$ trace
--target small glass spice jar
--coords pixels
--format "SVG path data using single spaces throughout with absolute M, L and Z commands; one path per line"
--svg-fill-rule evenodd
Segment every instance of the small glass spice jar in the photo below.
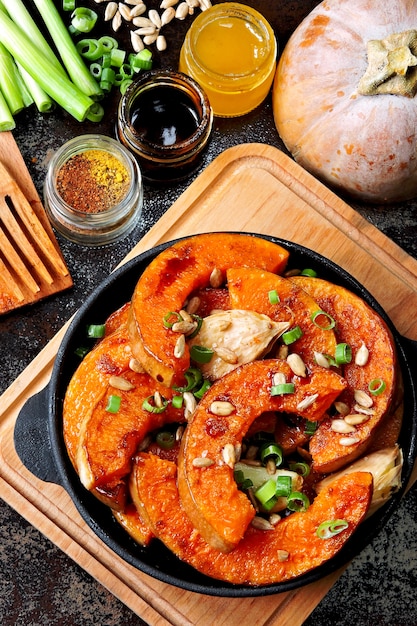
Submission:
M 143 191 L 141 173 L 138 164 L 126 148 L 110 137 L 92 134 L 79 136 L 70 140 L 58 149 L 50 161 L 44 185 L 44 205 L 51 222 L 58 232 L 70 240 L 84 245 L 97 246 L 111 243 L 124 237 L 137 223 L 141 214 L 143 202 Z
M 234 2 L 225 2 L 213 6 L 196 17 L 186 35 L 180 54 L 179 70 L 193 77 L 202 87 L 208 96 L 215 115 L 222 117 L 231 117 L 244 115 L 258 106 L 266 97 L 272 84 L 276 69 L 277 43 L 273 30 L 267 20 L 257 11 L 251 7 Z
M 139 162 L 144 180 L 154 184 L 173 183 L 184 179 L 197 169 L 200 164 L 211 135 L 213 120 L 213 113 L 207 96 L 198 84 L 190 77 L 180 73 L 167 70 L 152 70 L 140 75 L 130 86 L 120 100 L 118 113 L 117 134 L 118 140 L 133 153 Z

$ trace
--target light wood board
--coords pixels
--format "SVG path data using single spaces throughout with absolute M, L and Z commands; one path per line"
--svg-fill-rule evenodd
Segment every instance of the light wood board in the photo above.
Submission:
M 272 235 L 297 242 L 313 249 L 338 263 L 364 284 L 385 309 L 401 334 L 417 340 L 417 262 L 352 209 L 276 148 L 260 144 L 244 144 L 225 151 L 206 169 L 134 248 L 125 261 L 160 243 L 180 236 L 216 230 L 255 232 Z M 250 624 L 254 626 L 301 625 L 338 578 L 340 572 L 299 590 L 273 596 L 243 599 L 219 598 L 192 593 L 164 584 L 141 573 L 118 557 L 98 539 L 82 520 L 65 491 L 61 487 L 35 479 L 17 457 L 13 443 L 13 429 L 19 410 L 27 399 L 47 384 L 58 347 L 65 330 L 65 326 L 0 399 L 0 496 L 150 625 L 197 626 Z

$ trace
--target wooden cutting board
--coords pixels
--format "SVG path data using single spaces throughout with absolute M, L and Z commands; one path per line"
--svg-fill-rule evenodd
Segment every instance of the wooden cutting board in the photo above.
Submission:
M 160 243 L 183 235 L 219 230 L 255 232 L 277 236 L 305 245 L 330 258 L 349 271 L 366 286 L 387 311 L 400 333 L 417 340 L 417 262 L 352 209 L 276 148 L 260 144 L 246 144 L 226 150 L 207 168 L 135 247 L 125 260 Z M 38 480 L 21 463 L 14 449 L 13 430 L 20 408 L 29 397 L 44 387 L 48 381 L 64 327 L 3 395 L 0 404 L 0 496 L 142 618 L 152 626 L 168 625 L 179 626 L 226 624 L 231 626 L 249 622 L 253 626 L 300 625 L 318 604 L 340 574 L 336 572 L 325 579 L 293 592 L 260 598 L 238 599 L 204 596 L 172 587 L 151 578 L 125 563 L 100 541 L 83 521 L 66 493 L 61 487 Z

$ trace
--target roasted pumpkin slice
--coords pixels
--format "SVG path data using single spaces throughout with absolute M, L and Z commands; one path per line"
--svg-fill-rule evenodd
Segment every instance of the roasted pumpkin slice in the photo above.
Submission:
M 372 474 L 364 472 L 352 473 L 332 483 L 331 488 L 325 488 L 306 511 L 292 514 L 282 520 L 274 527 L 268 530 L 261 530 L 250 525 L 243 538 L 233 551 L 225 554 L 210 546 L 200 535 L 187 516 L 181 504 L 177 486 L 177 469 L 175 464 L 152 455 L 140 454 L 137 459 L 132 473 L 131 486 L 156 536 L 177 556 L 207 576 L 235 584 L 258 585 L 278 583 L 301 575 L 320 565 L 335 555 L 351 536 L 366 515 L 372 495 Z M 316 531 L 328 520 L 342 520 L 342 531 L 327 538 L 321 538 Z
M 111 505 L 112 498 L 120 509 L 125 488 L 122 480 L 130 471 L 132 458 L 139 444 L 148 432 L 168 422 L 183 420 L 183 410 L 173 408 L 171 403 L 167 402 L 165 410 L 160 412 L 145 410 L 142 406 L 145 399 L 158 393 L 169 401 L 173 392 L 156 382 L 146 372 L 138 373 L 129 368 L 131 355 L 126 325 L 122 325 L 113 334 L 103 339 L 84 359 L 70 381 L 65 398 L 63 414 L 64 426 L 64 439 L 71 459 L 83 485 L 90 490 L 98 489 L 97 495 Z M 121 405 L 116 409 L 110 405 L 115 400 Z
M 164 327 L 163 319 L 170 312 L 177 312 L 181 310 L 189 296 L 198 289 L 210 285 L 210 277 L 216 276 L 216 287 L 220 284 L 228 268 L 242 265 L 262 267 L 271 271 L 280 272 L 285 268 L 289 253 L 281 247 L 263 238 L 231 233 L 214 233 L 195 236 L 177 242 L 158 255 L 145 270 L 138 281 L 133 295 L 130 314 L 129 331 L 133 354 L 142 364 L 152 377 L 167 386 L 183 383 L 183 375 L 190 363 L 189 351 L 187 345 L 183 351 L 176 350 L 179 334 Z
M 298 326 L 302 333 L 299 339 L 290 344 L 290 352 L 297 352 L 307 365 L 315 364 L 315 352 L 330 354 L 334 353 L 336 342 L 333 330 L 327 327 L 327 324 L 319 325 L 311 320 L 320 308 L 313 298 L 296 284 L 284 277 L 258 268 L 245 268 L 231 268 L 227 273 L 227 279 L 231 308 L 249 310 L 264 314 L 273 320 L 288 321 L 292 327 Z
M 140 545 L 145 546 L 149 545 L 154 535 L 148 524 L 143 521 L 136 507 L 133 503 L 129 503 L 123 511 L 113 511 L 114 518 L 134 540 L 134 541 Z
M 178 461 L 179 471 L 179 489 L 182 503 L 191 521 L 208 543 L 217 549 L 226 552 L 234 548 L 240 541 L 255 512 L 247 497 L 237 487 L 233 474 L 235 447 L 241 444 L 242 438 L 256 418 L 266 411 L 283 411 L 302 415 L 309 420 L 319 420 L 347 384 L 337 373 L 321 368 L 313 368 L 307 377 L 301 379 L 294 375 L 288 364 L 284 360 L 270 359 L 243 365 L 216 381 L 203 397 L 196 409 L 183 437 Z M 281 394 L 282 388 L 275 389 L 276 379 L 282 379 L 291 387 L 283 387 L 288 393 L 281 395 L 273 395 L 277 390 Z
M 343 413 L 337 416 L 337 422 L 331 418 L 324 420 L 310 442 L 310 452 L 313 458 L 313 467 L 316 472 L 325 473 L 333 472 L 356 459 L 368 448 L 376 431 L 390 408 L 396 391 L 396 378 L 397 363 L 394 343 L 390 332 L 382 318 L 363 300 L 345 288 L 318 278 L 299 277 L 291 279 L 300 287 L 305 289 L 336 322 L 338 342 L 348 344 L 352 352 L 352 360 L 343 366 L 343 374 L 349 386 L 340 398 L 347 407 Z

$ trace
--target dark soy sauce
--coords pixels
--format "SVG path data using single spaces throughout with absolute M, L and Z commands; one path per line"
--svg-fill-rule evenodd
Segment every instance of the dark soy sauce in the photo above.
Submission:
M 184 141 L 193 135 L 198 128 L 200 122 L 198 112 L 192 99 L 184 92 L 178 89 L 163 85 L 142 91 L 132 105 L 131 112 L 131 123 L 136 133 L 148 142 L 159 145 L 166 146 L 174 145 Z

